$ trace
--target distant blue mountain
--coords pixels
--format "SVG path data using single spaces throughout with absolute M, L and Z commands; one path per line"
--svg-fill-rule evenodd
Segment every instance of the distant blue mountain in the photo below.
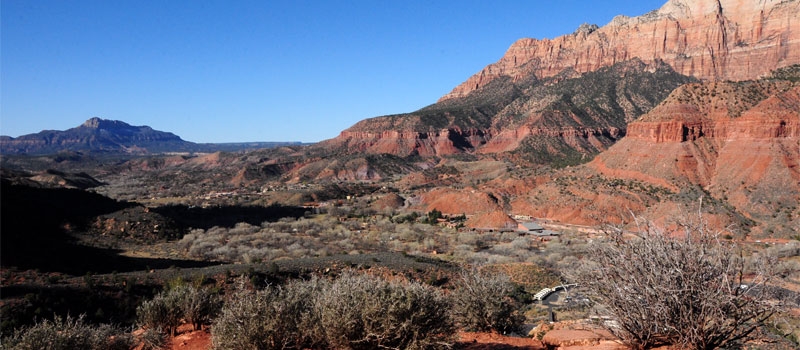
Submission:
M 38 133 L 19 136 L 15 138 L 7 136 L 0 136 L 0 154 L 50 154 L 62 151 L 78 151 L 118 153 L 146 154 L 172 152 L 197 152 L 236 151 L 250 149 L 277 147 L 291 145 L 303 145 L 299 142 L 254 142 L 232 143 L 195 143 L 184 140 L 172 133 L 155 130 L 148 126 L 133 126 L 121 121 L 103 119 L 95 117 L 88 120 L 81 125 L 64 131 L 54 130 L 45 130 Z

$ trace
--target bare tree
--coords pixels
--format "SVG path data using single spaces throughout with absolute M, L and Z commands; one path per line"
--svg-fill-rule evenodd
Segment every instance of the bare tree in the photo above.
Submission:
M 692 220 L 679 220 L 678 229 L 667 231 L 650 222 L 636 218 L 637 232 L 625 232 L 620 229 L 609 230 L 607 240 L 592 245 L 582 266 L 568 277 L 581 284 L 602 312 L 614 319 L 606 326 L 633 348 L 645 349 L 670 343 L 686 349 L 710 349 L 735 347 L 753 337 L 757 329 L 776 312 L 777 307 L 768 300 L 766 285 L 772 277 L 767 261 L 760 263 L 754 271 L 748 271 L 740 248 L 729 242 L 723 243 L 718 238 L 720 232 L 711 231 L 700 215 Z

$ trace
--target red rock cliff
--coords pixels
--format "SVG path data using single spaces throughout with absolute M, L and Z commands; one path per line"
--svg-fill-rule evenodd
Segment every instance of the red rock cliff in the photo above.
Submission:
M 728 79 L 733 80 L 753 79 L 776 68 L 800 62 L 800 0 L 670 0 L 658 10 L 633 18 L 618 16 L 602 28 L 583 26 L 575 33 L 551 39 L 521 39 L 514 43 L 499 61 L 486 67 L 440 99 L 445 100 L 466 95 L 499 77 L 507 76 L 516 80 L 533 73 L 539 77 L 552 76 L 567 68 L 573 68 L 579 72 L 591 71 L 633 58 L 639 58 L 646 62 L 662 60 L 682 74 L 710 80 Z
M 797 222 L 792 216 L 785 218 L 774 213 L 796 207 L 800 201 L 800 83 L 796 82 L 756 81 L 758 82 L 693 84 L 679 88 L 659 106 L 628 126 L 628 134 L 613 146 L 599 155 L 587 166 L 609 177 L 635 180 L 672 189 L 676 193 L 688 183 L 700 185 L 713 197 L 727 202 L 745 216 L 765 224 L 762 232 L 769 235 L 770 225 L 776 225 L 775 234 L 791 233 Z
M 736 83 L 692 84 L 679 88 L 665 101 L 640 119 L 628 125 L 627 138 L 639 139 L 654 143 L 694 141 L 704 137 L 727 141 L 789 138 L 794 139 L 800 138 L 800 86 L 786 81 L 778 82 L 762 81 L 760 82 Z M 701 106 L 696 103 L 705 102 Z

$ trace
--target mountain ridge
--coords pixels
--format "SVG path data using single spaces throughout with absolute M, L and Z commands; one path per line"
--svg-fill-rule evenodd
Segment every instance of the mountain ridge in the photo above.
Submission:
M 681 74 L 705 80 L 741 80 L 754 79 L 774 69 L 800 62 L 800 0 L 766 0 L 757 2 L 749 0 L 670 0 L 658 9 L 637 17 L 618 16 L 603 27 L 582 26 L 573 33 L 550 39 L 522 38 L 513 43 L 500 60 L 487 66 L 442 97 L 439 101 L 465 96 L 497 78 L 508 77 L 514 80 L 532 74 L 540 78 L 554 76 L 568 67 L 582 73 L 637 57 L 647 63 L 657 60 L 663 60 Z
M 675 73 L 669 66 L 657 61 L 650 64 L 634 59 L 602 68 L 595 72 L 578 73 L 567 69 L 557 76 L 541 79 L 530 75 L 515 82 L 507 78 L 498 79 L 469 95 L 440 102 L 411 113 L 378 117 L 366 119 L 341 132 L 338 137 L 321 142 L 320 146 L 330 149 L 341 149 L 345 152 L 388 153 L 400 156 L 416 155 L 427 156 L 467 153 L 502 153 L 516 150 L 522 142 L 535 136 L 551 138 L 545 144 L 538 146 L 549 157 L 559 153 L 553 149 L 562 148 L 585 154 L 593 154 L 603 150 L 624 134 L 626 124 L 656 105 L 675 88 L 694 79 Z
M 765 0 L 757 2 L 741 0 L 669 0 L 661 8 L 637 17 L 617 16 L 604 27 L 584 23 L 573 33 L 551 39 L 521 39 L 515 42 L 498 62 L 489 65 L 431 105 L 414 112 L 365 119 L 344 130 L 336 138 L 320 142 L 320 147 L 344 154 L 355 152 L 373 154 L 388 153 L 398 156 L 441 156 L 465 153 L 500 154 L 514 158 L 526 158 L 534 163 L 546 163 L 558 157 L 585 159 L 606 149 L 626 133 L 627 123 L 646 113 L 668 95 L 671 90 L 685 83 L 704 81 L 755 79 L 777 68 L 800 62 L 800 0 Z M 614 72 L 606 77 L 612 84 L 593 76 L 609 70 Z M 647 78 L 650 73 L 661 74 L 660 80 Z M 570 82 L 573 89 L 560 88 Z M 585 85 L 593 85 L 595 89 L 581 89 Z M 634 74 L 640 82 L 630 81 Z
M 37 133 L 22 135 L 18 137 L 0 136 L 0 154 L 42 154 L 55 153 L 63 151 L 85 151 L 136 154 L 142 154 L 172 152 L 199 152 L 232 151 L 290 145 L 299 145 L 299 142 L 252 142 L 230 143 L 196 143 L 184 140 L 173 133 L 156 130 L 148 126 L 135 126 L 119 120 L 111 120 L 93 117 L 76 127 L 65 130 L 44 130 Z

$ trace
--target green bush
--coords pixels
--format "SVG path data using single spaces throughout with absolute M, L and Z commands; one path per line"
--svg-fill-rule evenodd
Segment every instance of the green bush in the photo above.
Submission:
M 456 290 L 452 293 L 453 307 L 453 317 L 459 326 L 469 330 L 484 331 L 495 331 L 505 333 L 516 331 L 523 325 L 524 317 L 520 311 L 520 305 L 512 296 L 516 289 L 507 275 L 471 270 L 462 272 L 460 278 L 456 283 Z
M 124 333 L 117 328 L 107 325 L 96 326 L 85 323 L 83 315 L 77 318 L 68 316 L 65 318 L 57 317 L 52 321 L 46 320 L 39 322 L 32 326 L 15 331 L 13 335 L 3 339 L 0 343 L 0 349 L 7 350 L 72 350 L 76 349 L 87 350 L 131 350 L 134 345 L 133 337 L 129 334 Z
M 218 313 L 221 307 L 221 302 L 217 294 L 206 288 L 199 288 L 185 285 L 176 287 L 167 293 L 175 295 L 181 315 L 186 322 L 193 325 L 194 330 L 200 330 L 203 325 L 209 325 L 213 319 Z

